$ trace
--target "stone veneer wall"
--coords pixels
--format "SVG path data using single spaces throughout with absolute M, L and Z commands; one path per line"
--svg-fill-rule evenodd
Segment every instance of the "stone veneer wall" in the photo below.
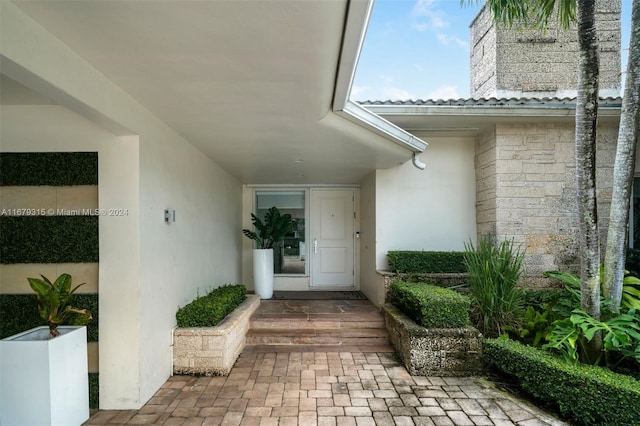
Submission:
M 479 374 L 482 370 L 482 334 L 474 327 L 445 329 L 431 329 L 420 326 L 401 312 L 398 308 L 391 304 L 385 304 L 382 308 L 386 326 L 393 346 L 410 374 L 424 376 L 466 376 Z
M 578 43 L 575 29 L 569 31 L 560 29 L 554 16 L 546 30 L 510 29 L 503 26 L 496 26 L 493 22 L 490 10 L 485 6 L 471 24 L 470 32 L 472 49 L 471 56 L 471 96 L 475 98 L 486 97 L 556 96 L 561 97 L 576 95 L 578 54 Z M 621 0 L 597 0 L 597 27 L 601 53 L 600 58 L 601 65 L 600 88 L 602 96 L 618 96 L 620 90 L 621 48 L 620 28 Z
M 576 214 L 577 210 L 574 149 L 574 124 L 499 124 L 476 140 L 477 203 L 478 235 L 494 234 L 500 239 L 513 239 L 526 249 L 525 263 L 529 285 L 534 286 L 547 284 L 539 277 L 546 270 L 577 270 L 579 258 L 577 236 L 579 229 Z M 604 231 L 608 221 L 617 131 L 617 125 L 603 125 L 598 128 L 597 175 L 600 229 Z M 606 233 L 600 238 L 604 245 Z
M 260 297 L 256 295 L 247 295 L 247 299 L 241 304 L 218 325 L 214 327 L 175 328 L 174 332 L 173 353 L 173 373 L 180 375 L 197 375 L 208 376 L 227 375 L 245 346 L 247 333 L 250 326 L 250 318 L 260 304 Z

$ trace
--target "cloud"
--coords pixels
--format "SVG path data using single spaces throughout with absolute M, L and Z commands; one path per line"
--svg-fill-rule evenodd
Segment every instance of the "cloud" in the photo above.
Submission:
M 456 99 L 460 98 L 457 86 L 444 85 L 438 88 L 431 92 L 427 98 L 428 99 Z
M 364 96 L 371 90 L 371 86 L 360 86 L 354 85 L 351 87 L 350 98 L 355 99 L 360 99 Z
M 376 100 L 403 100 L 418 99 L 413 92 L 398 87 L 383 85 L 378 86 L 353 86 L 350 95 L 350 99 L 357 101 Z
M 417 0 L 412 10 L 412 16 L 415 20 L 415 21 L 412 27 L 418 31 L 436 30 L 448 27 L 449 23 L 446 18 L 446 14 L 441 10 L 437 9 L 438 0 Z
M 407 100 L 416 99 L 416 96 L 411 92 L 404 89 L 393 87 L 387 87 L 383 88 L 383 92 L 386 97 L 385 99 L 394 100 Z
M 465 41 L 455 36 L 451 36 L 444 33 L 438 33 L 437 32 L 436 37 L 439 43 L 445 46 L 447 46 L 453 43 L 459 47 L 464 48 L 468 48 L 468 42 Z

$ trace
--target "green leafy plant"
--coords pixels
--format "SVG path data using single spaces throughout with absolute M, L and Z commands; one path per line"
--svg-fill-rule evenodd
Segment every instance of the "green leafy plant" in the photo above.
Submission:
M 547 337 L 548 343 L 543 348 L 559 352 L 567 361 L 576 362 L 583 360 L 586 364 L 599 365 L 602 359 L 602 353 L 598 358 L 591 360 L 586 358 L 587 352 L 584 347 L 584 341 L 590 342 L 598 332 L 602 332 L 603 340 L 603 353 L 612 352 L 619 352 L 622 356 L 619 360 L 630 356 L 640 363 L 640 315 L 637 315 L 635 310 L 631 310 L 627 313 L 615 316 L 605 321 L 600 321 L 593 318 L 587 313 L 579 309 L 575 309 L 569 318 L 555 321 L 553 330 Z
M 564 313 L 565 318 L 569 316 L 573 309 L 580 307 L 580 289 L 581 281 L 579 277 L 569 272 L 553 271 L 548 271 L 543 274 L 544 277 L 553 278 L 565 284 L 568 297 L 561 299 L 557 309 L 558 313 Z M 627 309 L 640 309 L 640 279 L 626 271 L 623 280 L 622 297 L 621 306 Z M 605 308 L 610 305 L 610 301 L 602 299 L 601 303 Z M 601 266 L 600 273 L 602 278 L 603 270 Z
M 505 240 L 497 244 L 493 237 L 488 236 L 479 240 L 476 248 L 471 242 L 465 244 L 464 262 L 470 277 L 469 286 L 469 291 L 473 302 L 472 311 L 478 327 L 486 337 L 495 337 L 501 335 L 505 331 L 505 327 L 516 327 L 523 308 L 524 293 L 518 286 L 518 282 L 523 272 L 523 264 L 524 252 L 514 246 L 513 241 Z
M 622 299 L 621 301 L 621 305 L 629 309 L 633 309 L 640 310 L 640 279 L 628 273 L 628 271 L 625 271 L 625 275 L 623 279 Z
M 290 214 L 281 215 L 279 209 L 274 206 L 269 209 L 265 215 L 264 222 L 252 212 L 251 216 L 255 231 L 247 229 L 243 229 L 243 234 L 256 242 L 259 249 L 267 249 L 272 248 L 274 244 L 284 239 L 287 233 L 291 232 L 292 228 L 292 218 Z
M 36 294 L 38 310 L 41 317 L 48 323 L 51 336 L 55 337 L 60 334 L 57 329 L 61 324 L 82 325 L 87 324 L 92 318 L 91 313 L 86 309 L 79 309 L 69 305 L 69 300 L 78 288 L 84 284 L 80 284 L 72 288 L 72 277 L 68 274 L 61 274 L 53 283 L 46 277 L 41 275 L 42 279 L 36 278 L 28 278 L 29 284 Z
M 545 342 L 545 338 L 552 328 L 552 314 L 551 309 L 547 309 L 542 312 L 537 311 L 533 306 L 527 306 L 523 316 L 517 328 L 512 326 L 506 326 L 505 329 L 510 336 L 530 346 L 539 347 Z

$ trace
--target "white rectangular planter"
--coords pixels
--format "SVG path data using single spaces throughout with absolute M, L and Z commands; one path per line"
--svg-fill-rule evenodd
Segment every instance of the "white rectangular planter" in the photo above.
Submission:
M 0 340 L 0 425 L 6 426 L 21 425 L 80 425 L 89 418 L 88 372 L 87 351 L 87 332 L 85 326 L 60 326 L 58 329 L 62 335 L 48 340 L 49 329 L 46 325 Z

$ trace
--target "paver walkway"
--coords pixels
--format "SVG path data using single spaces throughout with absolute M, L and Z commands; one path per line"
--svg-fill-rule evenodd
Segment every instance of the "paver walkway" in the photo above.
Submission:
M 147 404 L 139 410 L 111 411 L 98 411 L 88 420 L 87 425 L 161 424 L 168 425 L 248 425 L 353 426 L 378 425 L 382 426 L 437 425 L 513 425 L 527 426 L 566 424 L 525 402 L 496 390 L 489 382 L 479 378 L 451 378 L 410 376 L 392 353 L 338 352 L 262 352 L 248 347 L 241 355 L 228 377 L 200 377 L 172 376 Z

